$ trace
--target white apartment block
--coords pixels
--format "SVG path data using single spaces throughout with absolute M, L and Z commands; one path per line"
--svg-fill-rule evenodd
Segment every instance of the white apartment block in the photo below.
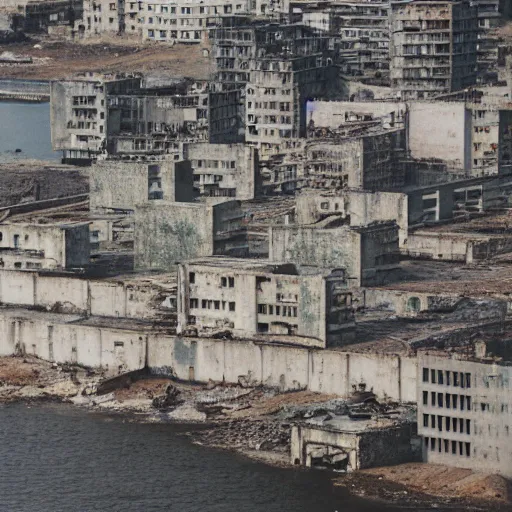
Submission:
M 138 22 L 141 28 L 142 38 L 146 40 L 193 43 L 199 43 L 207 37 L 207 32 L 217 18 L 225 15 L 242 14 L 248 12 L 248 0 L 211 0 L 207 2 L 200 0 L 193 0 L 179 1 L 173 0 L 142 1 L 142 8 L 139 12 Z

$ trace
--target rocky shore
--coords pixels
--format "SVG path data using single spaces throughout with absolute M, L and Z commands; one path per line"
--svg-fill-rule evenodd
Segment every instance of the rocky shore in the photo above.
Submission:
M 211 382 L 206 385 L 193 385 L 174 382 L 166 378 L 142 378 L 132 381 L 120 381 L 117 388 L 105 393 L 105 374 L 71 364 L 59 365 L 28 357 L 0 358 L 0 403 L 20 401 L 59 401 L 105 413 L 129 415 L 130 421 L 157 422 L 182 422 L 191 425 L 186 434 L 195 443 L 206 446 L 232 450 L 260 461 L 285 467 L 290 465 L 290 425 L 294 420 L 346 407 L 345 401 L 336 397 L 303 391 L 280 394 L 276 390 L 246 387 L 243 383 L 235 387 Z M 333 486 L 346 488 L 352 493 L 366 498 L 395 503 L 408 509 L 469 510 L 512 510 L 509 499 L 511 492 L 510 483 L 501 477 L 484 475 L 470 471 L 423 464 L 407 464 L 388 468 L 378 468 L 340 475 L 333 473 Z

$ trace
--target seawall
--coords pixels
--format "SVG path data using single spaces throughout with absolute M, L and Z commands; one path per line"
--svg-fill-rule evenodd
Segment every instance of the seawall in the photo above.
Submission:
M 116 318 L 111 319 L 49 313 L 18 308 L 2 308 L 0 312 L 0 355 L 5 356 L 21 353 L 27 353 L 54 362 L 70 362 L 92 367 L 102 367 L 112 375 L 147 367 L 153 374 L 168 375 L 186 381 L 206 382 L 210 380 L 237 383 L 241 379 L 250 384 L 276 387 L 283 391 L 302 389 L 345 396 L 352 392 L 352 386 L 364 383 L 382 399 L 416 401 L 416 383 L 417 365 L 416 358 L 397 354 L 361 353 L 347 351 L 292 347 L 255 342 L 183 337 L 156 333 L 149 323 L 136 323 Z

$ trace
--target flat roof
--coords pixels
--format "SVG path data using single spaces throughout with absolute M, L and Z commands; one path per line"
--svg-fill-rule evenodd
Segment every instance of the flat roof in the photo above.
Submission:
M 260 259 L 252 259 L 234 258 L 223 256 L 213 256 L 205 258 L 192 259 L 184 262 L 188 265 L 201 266 L 213 269 L 220 269 L 239 271 L 266 273 L 280 275 L 302 275 L 328 275 L 335 270 L 346 270 L 341 268 L 326 268 L 314 266 L 302 265 L 286 262 L 276 262 Z

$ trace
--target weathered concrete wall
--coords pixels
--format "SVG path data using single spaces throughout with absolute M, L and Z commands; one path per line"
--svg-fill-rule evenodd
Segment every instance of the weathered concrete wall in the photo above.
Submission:
M 398 264 L 398 227 L 395 223 L 358 229 L 345 226 L 329 229 L 324 229 L 313 226 L 273 226 L 269 228 L 269 260 L 274 261 L 288 261 L 296 263 L 326 267 L 336 267 L 345 269 L 351 286 L 357 286 L 376 285 L 382 282 L 383 274 L 389 271 Z
M 145 319 L 150 319 L 159 317 L 161 313 L 153 304 L 154 298 L 160 294 L 160 290 L 151 286 L 139 286 L 121 282 L 88 280 L 82 278 L 46 275 L 35 272 L 0 270 L 0 303 L 19 306 L 39 307 L 61 313 L 70 313 L 83 315 L 106 316 Z
M 512 236 L 479 237 L 458 233 L 427 231 L 416 231 L 409 234 L 407 242 L 402 251 L 412 257 L 416 257 L 452 261 L 461 261 L 470 263 L 476 260 L 482 260 L 505 252 L 509 252 L 512 247 Z
M 452 163 L 455 168 L 471 169 L 471 111 L 465 108 L 465 103 L 431 102 L 415 102 L 408 104 L 409 111 L 408 130 L 409 149 L 413 158 L 424 159 L 441 159 Z
M 0 355 L 11 355 L 20 349 L 47 360 L 59 362 L 73 362 L 89 366 L 103 366 L 113 373 L 135 370 L 143 367 L 146 361 L 150 369 L 159 374 L 172 375 L 180 379 L 207 382 L 211 380 L 236 383 L 242 375 L 252 383 L 278 387 L 283 391 L 302 389 L 346 396 L 352 392 L 352 386 L 363 382 L 381 398 L 409 401 L 416 401 L 416 358 L 385 354 L 362 354 L 346 352 L 270 345 L 250 342 L 177 337 L 106 327 L 94 327 L 77 322 L 80 318 L 75 315 L 61 315 L 17 309 L 2 309 L 0 313 Z
M 511 418 L 510 399 L 510 383 L 512 379 L 512 367 L 495 364 L 464 360 L 455 354 L 441 354 L 434 352 L 418 355 L 418 431 L 424 437 L 423 450 L 423 461 L 473 469 L 477 467 L 479 471 L 501 474 L 508 478 L 512 477 L 510 433 Z M 449 392 L 451 394 L 449 407 L 446 401 Z
M 140 269 L 156 268 L 169 270 L 179 261 L 196 257 L 214 255 L 214 248 L 213 209 L 203 204 L 179 203 L 173 203 L 158 201 L 137 207 L 135 217 L 134 249 L 135 253 L 135 268 Z
M 404 243 L 407 237 L 408 217 L 408 204 L 407 195 L 399 193 L 387 192 L 372 192 L 360 190 L 347 190 L 337 195 L 307 192 L 299 194 L 296 198 L 296 222 L 301 225 L 314 223 L 329 215 L 336 215 L 346 218 L 350 221 L 350 226 L 363 226 L 376 221 L 396 221 L 399 226 L 400 246 Z
M 92 166 L 90 172 L 90 207 L 92 211 L 108 209 L 134 210 L 137 205 L 142 205 L 160 200 L 186 202 L 193 200 L 193 182 L 192 169 L 189 162 L 182 161 L 178 162 L 167 161 L 156 164 L 116 161 L 101 161 Z

